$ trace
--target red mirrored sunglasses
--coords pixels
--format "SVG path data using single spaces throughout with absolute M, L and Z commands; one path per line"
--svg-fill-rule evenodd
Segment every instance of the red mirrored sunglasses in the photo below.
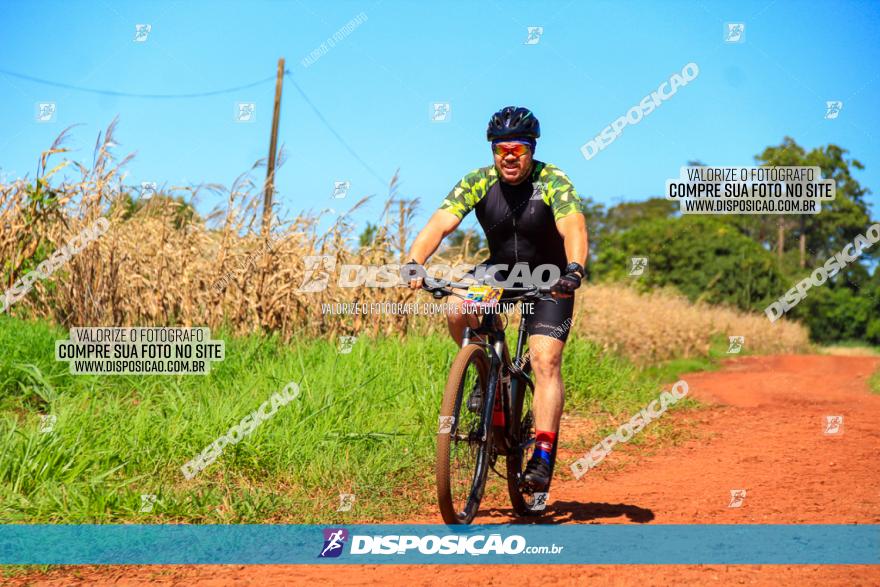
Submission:
M 512 155 L 517 158 L 520 158 L 531 151 L 529 145 L 521 143 L 516 143 L 512 145 L 507 145 L 497 144 L 493 145 L 493 151 L 497 156 L 505 157 L 508 155 Z

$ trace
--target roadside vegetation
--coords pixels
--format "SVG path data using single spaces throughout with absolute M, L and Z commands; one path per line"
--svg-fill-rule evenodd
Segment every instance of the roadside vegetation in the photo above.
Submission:
M 68 337 L 66 330 L 43 322 L 1 318 L 0 331 L 0 523 L 177 522 L 210 523 L 299 522 L 391 520 L 418 513 L 434 502 L 433 461 L 438 406 L 455 346 L 439 333 L 423 337 L 359 339 L 348 353 L 340 353 L 334 341 L 298 339 L 285 344 L 279 337 L 237 337 L 221 332 L 212 336 L 226 339 L 226 360 L 215 364 L 208 376 L 93 376 L 68 374 L 67 364 L 53 361 L 54 340 Z M 660 394 L 659 379 L 575 335 L 567 348 L 564 370 L 568 414 L 594 421 L 597 428 L 636 411 Z M 179 468 L 290 381 L 297 381 L 302 393 L 238 444 L 226 447 L 218 459 L 189 481 Z M 357 495 L 352 512 L 337 512 L 340 492 Z M 141 495 L 156 495 L 152 511 L 144 512 Z M 51 430 L 45 431 L 46 416 L 55 416 Z M 568 477 L 567 463 L 561 463 L 560 474 Z M 490 490 L 502 491 L 502 483 L 493 483 Z
M 400 287 L 348 288 L 338 286 L 339 271 L 323 269 L 348 264 L 378 265 L 402 262 L 411 241 L 417 201 L 401 198 L 393 181 L 381 224 L 370 224 L 356 237 L 354 220 L 366 200 L 361 200 L 324 230 L 319 228 L 323 214 L 305 212 L 290 220 L 275 219 L 269 234 L 260 234 L 260 183 L 245 173 L 228 189 L 216 185 L 161 189 L 150 198 L 120 183 L 127 158 L 116 159 L 112 124 L 98 142 L 91 168 L 67 159 L 66 132 L 41 156 L 38 177 L 0 185 L 0 221 L 7 229 L 0 233 L 0 284 L 9 288 L 98 218 L 107 218 L 110 229 L 50 276 L 34 282 L 32 291 L 9 308 L 11 315 L 22 318 L 42 317 L 62 325 L 201 325 L 241 334 L 321 337 L 420 334 L 444 329 L 440 322 L 407 315 L 322 315 L 322 304 L 337 302 L 430 302 L 429 296 Z M 705 356 L 714 337 L 746 336 L 745 347 L 753 352 L 793 352 L 807 348 L 806 330 L 787 319 L 771 324 L 756 309 L 786 285 L 765 250 L 732 228 L 707 230 L 682 223 L 693 219 L 655 219 L 655 215 L 669 213 L 668 202 L 647 201 L 642 208 L 631 203 L 605 211 L 591 204 L 587 215 L 594 233 L 593 285 L 581 292 L 575 329 L 603 348 L 644 364 L 671 358 Z M 485 244 L 480 235 L 465 230 L 453 235 L 437 259 L 453 264 L 485 258 Z M 187 202 L 195 201 L 203 190 L 225 196 L 227 206 L 203 218 Z M 649 257 L 648 271 L 638 278 L 621 276 L 637 242 Z M 78 180 L 55 179 L 64 171 L 77 170 Z M 304 292 L 327 275 L 326 287 Z M 317 256 L 329 257 L 326 262 L 314 264 Z
M 877 393 L 875 394 L 880 394 L 880 369 L 878 369 L 872 376 L 869 380 L 869 386 L 872 392 Z

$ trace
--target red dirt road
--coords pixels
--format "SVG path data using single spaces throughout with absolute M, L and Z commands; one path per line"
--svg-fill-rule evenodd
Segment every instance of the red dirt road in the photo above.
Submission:
M 867 379 L 880 365 L 880 358 L 833 356 L 746 357 L 728 361 L 721 371 L 685 375 L 692 396 L 709 405 L 708 409 L 664 416 L 694 430 L 694 439 L 650 457 L 642 457 L 626 446 L 578 481 L 565 469 L 579 455 L 559 453 L 560 464 L 544 523 L 654 524 L 793 523 L 880 524 L 880 396 L 868 393 Z M 310 583 L 354 585 L 675 585 L 696 583 L 770 585 L 880 585 L 880 566 L 514 566 L 376 566 L 247 566 L 66 568 L 14 580 L 12 584 L 59 585 L 290 585 Z M 477 523 L 510 522 L 511 510 L 500 501 L 486 503 Z M 825 416 L 843 416 L 842 434 L 824 434 Z M 747 490 L 741 508 L 728 507 L 734 489 Z M 439 516 L 431 512 L 411 522 L 440 523 Z M 562 435 L 577 435 L 576 421 L 568 419 Z

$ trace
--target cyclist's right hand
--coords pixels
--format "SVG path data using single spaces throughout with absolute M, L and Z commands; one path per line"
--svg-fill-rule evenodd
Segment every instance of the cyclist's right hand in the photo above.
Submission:
M 401 280 L 412 289 L 418 289 L 422 287 L 423 281 L 426 275 L 426 271 L 423 265 L 411 259 L 409 262 L 401 266 L 400 271 Z

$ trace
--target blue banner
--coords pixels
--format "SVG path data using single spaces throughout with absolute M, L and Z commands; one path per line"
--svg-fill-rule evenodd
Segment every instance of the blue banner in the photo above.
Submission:
M 297 525 L 0 525 L 0 564 L 484 564 L 880 564 L 880 525 L 582 525 L 478 525 L 453 527 L 442 525 L 357 525 L 335 526 Z

